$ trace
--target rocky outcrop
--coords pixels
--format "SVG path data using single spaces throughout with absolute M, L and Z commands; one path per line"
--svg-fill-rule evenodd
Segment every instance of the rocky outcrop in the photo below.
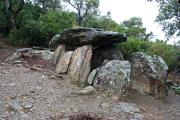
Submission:
M 95 88 L 106 90 L 111 90 L 115 91 L 119 94 L 121 95 L 126 91 L 129 86 L 130 82 L 131 64 L 127 61 L 112 60 L 112 61 L 107 62 L 105 65 L 99 68 L 97 68 L 97 72 L 94 79 L 93 84 Z
M 90 45 L 86 45 L 81 47 L 80 47 L 75 50 L 73 55 L 72 58 L 68 73 L 73 83 L 80 85 L 86 84 L 85 83 L 90 72 L 90 67 L 92 55 L 92 46 Z
M 73 51 L 68 51 L 70 52 L 66 52 L 59 60 L 56 66 L 56 73 L 60 73 L 63 74 L 68 72 L 69 65 L 73 54 Z
M 51 40 L 49 44 L 52 48 L 53 47 L 57 46 L 57 44 L 64 44 L 72 46 L 79 46 L 91 44 L 92 45 L 113 45 L 113 44 L 121 42 L 126 41 L 127 38 L 124 35 L 117 32 L 113 32 L 107 31 L 102 30 L 93 28 L 78 28 L 74 29 L 69 29 L 64 31 L 64 32 L 59 35 L 54 36 Z
M 156 97 L 162 97 L 166 96 L 167 89 L 166 87 L 167 73 L 168 67 L 162 58 L 158 56 L 150 56 L 140 52 L 139 52 L 132 54 L 131 59 L 132 67 L 132 71 L 131 78 L 133 79 L 132 82 L 132 88 L 137 90 L 139 92 L 145 94 L 150 94 Z

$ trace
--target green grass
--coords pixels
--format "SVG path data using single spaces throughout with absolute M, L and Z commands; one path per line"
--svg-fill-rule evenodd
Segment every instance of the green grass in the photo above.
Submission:
M 180 95 L 180 86 L 178 87 L 175 88 L 175 93 Z

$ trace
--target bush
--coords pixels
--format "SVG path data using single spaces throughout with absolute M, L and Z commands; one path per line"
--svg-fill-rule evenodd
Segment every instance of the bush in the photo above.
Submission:
M 162 57 L 165 62 L 166 62 L 169 67 L 170 71 L 173 71 L 175 67 L 177 67 L 179 64 L 178 57 L 180 54 L 180 50 L 171 45 L 169 45 L 165 42 L 159 41 L 157 40 L 156 42 L 144 41 L 137 39 L 139 38 L 129 37 L 127 41 L 123 43 L 122 43 L 118 46 L 120 50 L 126 59 L 129 59 L 129 56 L 134 52 L 142 52 L 146 53 L 150 55 L 157 55 Z
M 46 41 L 43 40 L 43 37 L 40 31 L 40 28 L 37 22 L 35 21 L 30 21 L 28 22 L 24 25 L 24 26 L 19 29 L 15 29 L 11 30 L 10 34 L 9 35 L 9 40 L 12 45 L 19 46 L 31 46 L 35 45 L 38 46 L 43 46 L 47 44 Z
M 69 12 L 65 12 L 61 11 L 62 12 L 56 11 L 50 11 L 45 14 L 41 16 L 40 16 L 39 20 L 30 20 L 26 22 L 25 23 L 23 26 L 18 29 L 12 29 L 9 35 L 10 41 L 13 45 L 20 46 L 37 46 L 48 47 L 48 43 L 51 38 L 56 34 L 63 31 L 64 29 L 71 28 L 73 25 L 74 18 L 74 14 L 73 14 Z
M 166 43 L 161 41 L 157 41 L 151 45 L 148 49 L 147 53 L 151 55 L 157 55 L 162 57 L 165 62 L 166 62 L 170 69 L 170 70 L 174 70 L 172 69 L 174 68 L 176 63 L 178 62 L 177 59 L 177 52 L 175 48 L 174 47 L 174 46 L 166 44 Z
M 134 52 L 147 52 L 148 48 L 150 47 L 152 43 L 148 41 L 149 42 L 140 40 L 138 38 L 130 37 L 129 37 L 127 41 L 123 43 L 122 43 L 118 46 L 120 50 L 126 59 L 128 59 L 130 55 Z
M 60 11 L 48 11 L 47 13 L 41 16 L 40 17 L 39 21 L 40 29 L 41 33 L 49 39 L 50 39 L 56 34 L 59 32 L 61 32 L 68 28 L 71 28 L 73 26 L 75 19 L 75 18 L 74 14 L 70 12 Z

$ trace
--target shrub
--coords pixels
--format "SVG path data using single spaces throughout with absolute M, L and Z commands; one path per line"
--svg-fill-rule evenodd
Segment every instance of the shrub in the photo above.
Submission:
M 41 33 L 49 39 L 50 39 L 56 34 L 59 32 L 61 32 L 66 29 L 72 27 L 75 20 L 75 18 L 74 14 L 70 12 L 60 11 L 48 11 L 47 13 L 41 16 L 40 17 L 39 21 L 40 29 Z
M 134 52 L 142 52 L 146 53 L 150 55 L 157 55 L 162 57 L 165 62 L 166 62 L 169 67 L 170 71 L 174 70 L 174 68 L 180 66 L 179 64 L 180 64 L 178 60 L 178 56 L 180 56 L 180 52 L 179 49 L 174 47 L 175 46 L 169 45 L 165 42 L 161 41 L 158 40 L 154 42 L 146 41 L 139 40 L 138 38 L 130 37 L 129 37 L 127 41 L 123 43 L 120 44 L 119 47 L 120 50 L 126 59 L 128 59 L 130 55 Z
M 118 46 L 120 50 L 126 59 L 128 59 L 130 55 L 134 52 L 146 52 L 151 45 L 152 43 L 148 41 L 149 42 L 140 40 L 138 38 L 130 37 L 129 37 L 127 41 L 123 43 L 122 43 Z
M 75 15 L 69 12 L 57 11 L 50 11 L 45 14 L 41 16 L 40 16 L 39 20 L 32 20 L 26 21 L 24 25 L 18 29 L 12 29 L 9 35 L 10 41 L 13 45 L 20 46 L 33 46 L 33 45 L 37 46 L 48 47 L 48 43 L 49 41 L 52 37 L 53 36 L 59 32 L 61 32 L 65 29 L 69 28 L 73 26 L 74 16 Z
M 39 46 L 44 46 L 46 43 L 47 42 L 43 40 L 43 37 L 40 31 L 40 29 L 38 23 L 35 21 L 30 21 L 28 22 L 27 22 L 24 26 L 19 29 L 15 29 L 11 30 L 10 34 L 9 35 L 9 40 L 12 45 L 19 46 L 30 46 L 34 45 Z
M 175 48 L 174 47 L 174 46 L 166 44 L 165 42 L 159 41 L 154 42 L 156 43 L 150 44 L 152 45 L 148 48 L 147 53 L 151 55 L 157 55 L 162 57 L 165 62 L 166 62 L 170 69 L 171 70 L 176 66 L 174 65 L 178 62 L 177 59 L 177 52 Z

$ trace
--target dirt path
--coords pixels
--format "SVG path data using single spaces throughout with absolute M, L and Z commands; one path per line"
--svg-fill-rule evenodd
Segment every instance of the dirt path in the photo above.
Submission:
M 120 120 L 180 120 L 180 96 L 171 93 L 167 99 L 166 103 L 161 100 L 156 100 L 152 97 L 138 94 L 132 91 L 130 96 L 126 103 L 133 103 L 133 105 L 123 105 L 126 107 L 122 109 L 122 106 L 118 107 L 124 101 L 118 101 L 117 96 L 113 95 L 105 94 L 96 92 L 95 94 L 82 96 L 80 95 L 74 95 L 70 93 L 79 89 L 75 86 L 71 84 L 67 76 L 55 76 L 54 72 L 49 70 L 46 68 L 40 71 L 34 71 L 30 69 L 30 68 L 20 64 L 5 63 L 4 60 L 14 49 L 5 48 L 0 50 L 0 113 L 0 120 L 69 120 L 71 115 L 81 114 L 85 114 L 98 115 L 99 117 L 103 117 L 103 119 Z M 73 120 L 87 120 L 78 118 Z M 86 119 L 89 120 L 94 120 L 92 119 Z M 9 53 L 5 55 L 4 53 Z

